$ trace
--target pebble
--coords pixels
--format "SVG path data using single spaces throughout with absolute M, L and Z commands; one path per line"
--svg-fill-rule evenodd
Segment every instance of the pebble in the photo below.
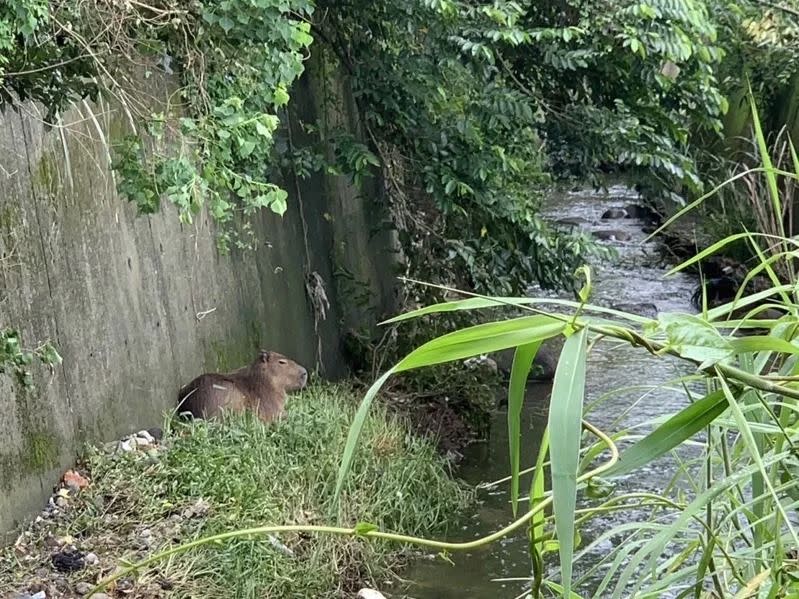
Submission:
M 155 443 L 155 439 L 148 430 L 143 430 L 136 433 L 137 443 L 139 439 L 145 440 L 149 444 Z
M 76 592 L 81 595 L 86 595 L 94 588 L 93 584 L 85 582 L 80 582 L 76 584 L 75 589 Z
M 46 599 L 46 595 L 45 591 L 40 591 L 30 596 L 30 599 Z
M 152 440 L 138 436 L 133 437 L 133 441 L 137 447 L 142 448 L 150 448 L 153 444 Z
M 378 591 L 372 589 L 364 588 L 358 592 L 357 597 L 359 599 L 385 599 L 384 595 Z
M 135 442 L 130 439 L 126 439 L 119 442 L 118 446 L 118 450 L 124 452 L 130 452 L 134 450 L 136 446 Z
M 98 563 L 99 563 L 99 559 L 97 555 L 95 553 L 91 552 L 85 556 L 84 560 L 87 565 L 94 565 Z
M 58 496 L 60 497 L 57 497 L 55 502 L 56 506 L 63 508 L 67 507 L 69 505 L 69 501 L 64 497 Z

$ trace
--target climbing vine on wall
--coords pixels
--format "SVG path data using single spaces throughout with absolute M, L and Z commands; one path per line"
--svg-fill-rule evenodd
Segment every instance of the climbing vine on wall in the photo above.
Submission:
M 280 125 L 279 113 L 289 102 L 289 89 L 303 71 L 303 59 L 312 40 L 308 19 L 314 5 L 308 0 L 156 0 L 119 3 L 106 0 L 9 0 L 0 7 L 0 101 L 2 105 L 31 98 L 46 105 L 49 121 L 74 100 L 103 92 L 118 103 L 134 131 L 114 150 L 119 191 L 143 213 L 157 212 L 164 198 L 177 207 L 181 220 L 189 223 L 205 204 L 217 222 L 227 226 L 239 212 L 246 217 L 263 207 L 282 215 L 287 206 L 287 193 L 269 180 L 270 160 L 275 135 Z M 155 114 L 142 98 L 148 96 L 151 76 L 156 71 L 175 75 L 181 86 L 164 110 Z M 219 241 L 222 249 L 247 241 L 233 236 L 233 227 L 222 226 Z
M 33 385 L 30 367 L 36 360 L 45 365 L 52 367 L 62 362 L 61 357 L 53 345 L 47 342 L 36 348 L 29 350 L 24 348 L 18 331 L 10 328 L 0 329 L 0 374 L 10 374 L 24 387 L 29 387 Z

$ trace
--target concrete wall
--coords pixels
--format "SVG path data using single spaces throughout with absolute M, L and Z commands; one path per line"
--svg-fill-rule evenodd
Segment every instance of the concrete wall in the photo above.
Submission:
M 85 441 L 106 441 L 161 422 L 163 412 L 173 406 L 178 387 L 206 369 L 230 369 L 250 361 L 258 347 L 283 351 L 309 367 L 320 366 L 325 376 L 336 377 L 346 373 L 340 347 L 340 329 L 362 318 L 368 326 L 376 316 L 392 312 L 393 236 L 385 230 L 377 177 L 359 191 L 345 179 L 318 176 L 303 180 L 287 177 L 281 182 L 290 194 L 288 211 L 282 219 L 265 211 L 257 217 L 256 232 L 262 243 L 257 251 L 221 256 L 216 249 L 213 224 L 203 217 L 192 226 L 181 226 L 172 207 L 164 205 L 159 215 L 137 218 L 134 208 L 118 197 L 109 164 L 108 143 L 125 131 L 125 114 L 104 104 L 80 103 L 63 116 L 61 126 L 45 131 L 40 108 L 26 104 L 0 115 L 0 326 L 18 327 L 28 348 L 51 338 L 65 360 L 52 374 L 36 366 L 34 392 L 23 391 L 7 376 L 0 375 L 0 534 L 38 510 Z M 321 120 L 359 134 L 345 79 L 314 58 L 294 93 L 297 102 L 291 125 L 295 144 L 304 142 L 297 120 Z M 343 286 L 336 284 L 336 273 L 353 273 L 370 293 L 367 306 L 354 310 Z M 317 272 L 331 303 L 323 320 L 306 296 L 307 272 Z

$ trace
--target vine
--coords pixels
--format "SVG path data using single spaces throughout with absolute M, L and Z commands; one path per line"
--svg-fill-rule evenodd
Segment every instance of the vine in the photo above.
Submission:
M 287 207 L 287 192 L 268 180 L 275 136 L 280 126 L 279 112 L 288 104 L 290 87 L 303 71 L 303 59 L 312 40 L 308 20 L 314 6 L 310 0 L 226 0 L 222 1 L 174 0 L 117 3 L 106 0 L 10 0 L 0 10 L 0 106 L 29 99 L 45 103 L 49 122 L 71 103 L 82 97 L 96 97 L 100 91 L 114 98 L 129 117 L 134 131 L 118 145 L 113 168 L 118 172 L 118 190 L 144 214 L 156 212 L 164 199 L 177 207 L 180 219 L 189 224 L 205 204 L 220 227 L 219 247 L 226 251 L 232 242 L 244 245 L 229 225 L 239 213 L 246 218 L 262 207 L 282 215 Z M 147 95 L 150 78 L 155 71 L 176 76 L 181 83 L 176 101 L 155 115 L 140 98 Z
M 62 362 L 61 357 L 55 348 L 49 341 L 32 350 L 23 349 L 19 332 L 12 328 L 0 329 L 0 374 L 8 374 L 13 376 L 19 384 L 26 388 L 30 388 L 34 385 L 30 367 L 36 359 L 42 364 L 52 367 Z

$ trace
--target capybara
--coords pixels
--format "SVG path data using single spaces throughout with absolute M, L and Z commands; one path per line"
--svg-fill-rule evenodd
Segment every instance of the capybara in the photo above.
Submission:
M 223 410 L 233 412 L 252 411 L 264 422 L 269 422 L 277 418 L 283 413 L 287 392 L 301 389 L 306 385 L 308 377 L 307 370 L 292 360 L 276 352 L 263 350 L 250 365 L 225 374 L 207 373 L 198 377 L 179 390 L 177 413 L 190 412 L 194 418 L 214 418 L 221 414 Z

